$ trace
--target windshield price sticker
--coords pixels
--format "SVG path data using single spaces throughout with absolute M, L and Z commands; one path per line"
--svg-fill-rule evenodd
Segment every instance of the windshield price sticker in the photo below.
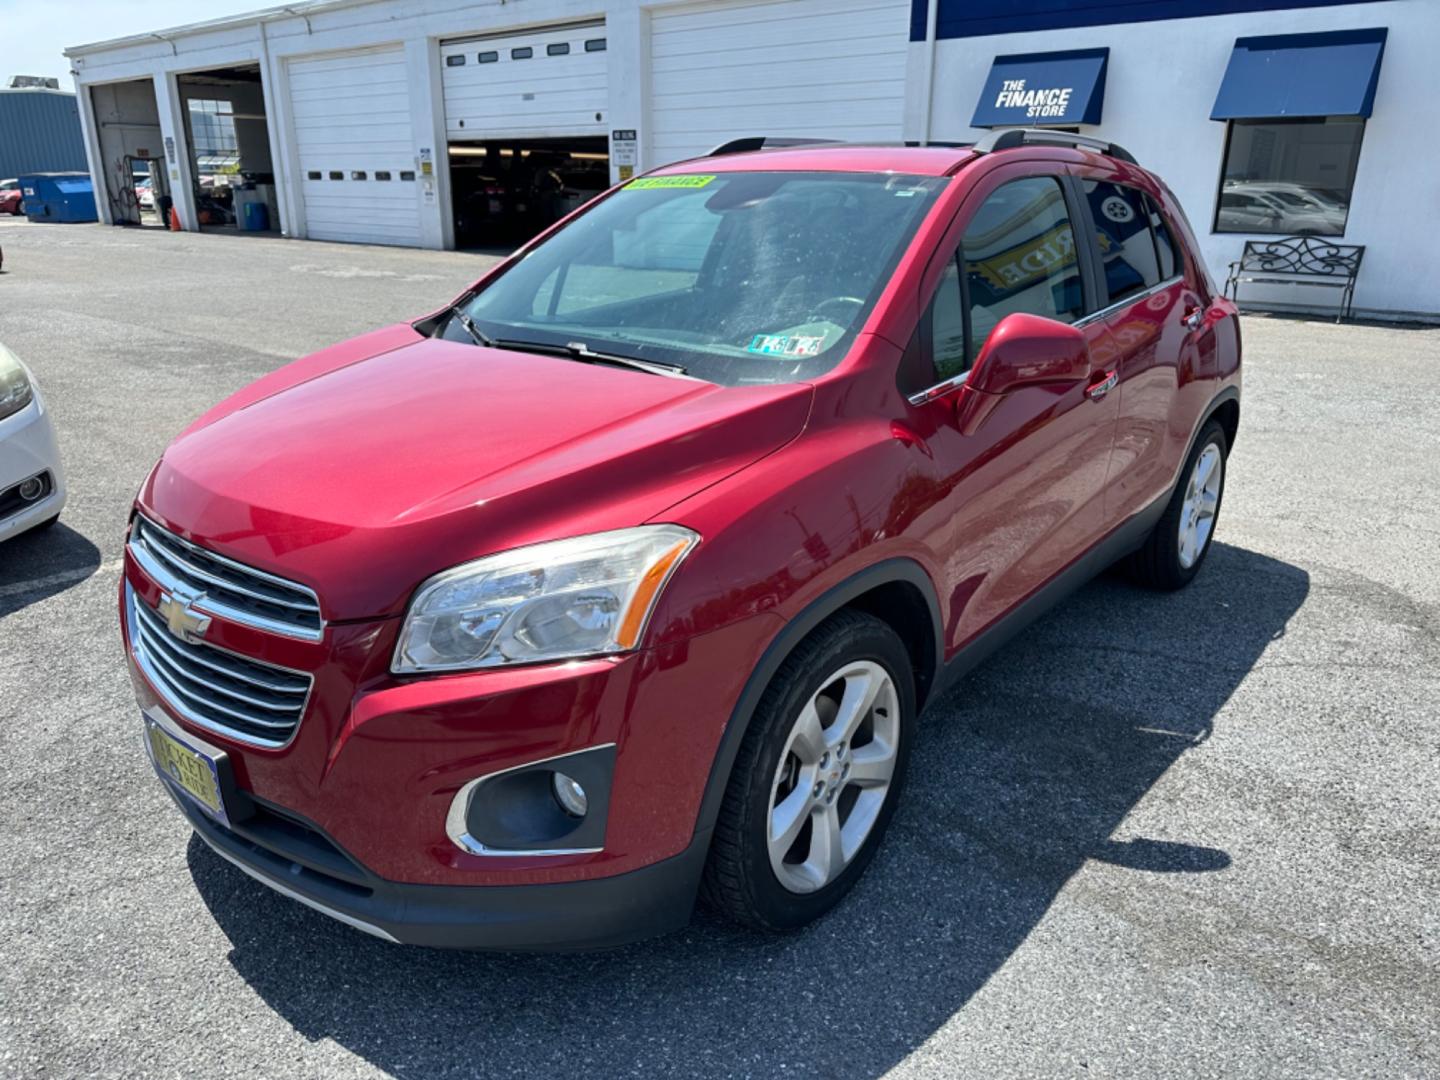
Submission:
M 818 355 L 825 339 L 823 335 L 815 336 L 765 335 L 756 335 L 747 349 L 748 352 L 764 355 L 799 358 L 813 357 Z
M 633 181 L 627 186 L 631 189 L 695 189 L 704 188 L 716 179 L 716 175 L 677 175 L 672 176 L 644 177 Z

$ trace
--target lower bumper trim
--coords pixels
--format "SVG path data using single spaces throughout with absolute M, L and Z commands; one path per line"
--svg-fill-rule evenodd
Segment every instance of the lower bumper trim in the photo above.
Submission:
M 573 951 L 613 947 L 670 933 L 688 924 L 693 910 L 708 849 L 709 833 L 698 834 L 681 854 L 628 873 L 555 884 L 454 886 L 399 883 L 368 875 L 364 887 L 318 873 L 219 824 L 162 781 L 196 833 L 210 848 L 250 876 L 286 896 L 368 934 L 395 943 L 444 948 L 524 952 Z
M 397 939 L 385 930 L 336 909 L 276 881 L 257 870 L 212 841 L 203 830 L 195 830 L 213 851 L 251 877 L 279 893 L 346 924 L 373 936 L 392 943 L 399 943 Z

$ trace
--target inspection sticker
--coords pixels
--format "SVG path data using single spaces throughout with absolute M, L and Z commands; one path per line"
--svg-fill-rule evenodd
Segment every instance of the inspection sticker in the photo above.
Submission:
M 787 335 L 762 335 L 755 336 L 746 351 L 758 354 L 775 356 L 804 358 L 818 355 L 825 340 L 824 335 L 817 336 Z
M 631 182 L 627 187 L 631 189 L 696 189 L 705 187 L 716 179 L 716 175 L 675 175 L 670 176 L 642 177 Z

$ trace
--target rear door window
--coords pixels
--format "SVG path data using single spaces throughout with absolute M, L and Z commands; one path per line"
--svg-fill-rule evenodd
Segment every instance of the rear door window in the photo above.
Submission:
M 1111 304 L 1157 286 L 1168 274 L 1162 275 L 1156 247 L 1149 225 L 1149 216 L 1144 193 L 1135 188 L 1103 181 L 1085 180 L 1083 186 L 1095 225 L 1097 241 Z
M 1145 201 L 1157 251 L 1161 279 L 1166 280 L 1181 273 L 1182 263 L 1179 246 L 1174 236 L 1154 199 L 1146 194 Z

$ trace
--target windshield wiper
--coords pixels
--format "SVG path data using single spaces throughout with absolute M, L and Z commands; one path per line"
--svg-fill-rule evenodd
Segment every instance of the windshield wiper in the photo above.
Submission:
M 584 342 L 571 342 L 564 345 L 515 339 L 495 339 L 481 330 L 461 307 L 457 305 L 451 309 L 454 319 L 479 346 L 537 353 L 569 358 L 588 363 L 607 363 L 670 377 L 693 378 L 683 366 L 657 361 L 649 361 L 626 355 L 594 351 Z
M 594 351 L 584 342 L 574 342 L 558 344 L 510 339 L 491 339 L 485 343 L 492 347 L 539 353 L 569 358 L 588 363 L 606 363 L 664 376 L 694 379 L 683 366 L 662 362 L 645 360 L 627 355 Z
M 487 347 L 496 347 L 497 342 L 482 331 L 478 327 L 463 309 L 457 305 L 451 309 L 455 319 L 477 344 Z

